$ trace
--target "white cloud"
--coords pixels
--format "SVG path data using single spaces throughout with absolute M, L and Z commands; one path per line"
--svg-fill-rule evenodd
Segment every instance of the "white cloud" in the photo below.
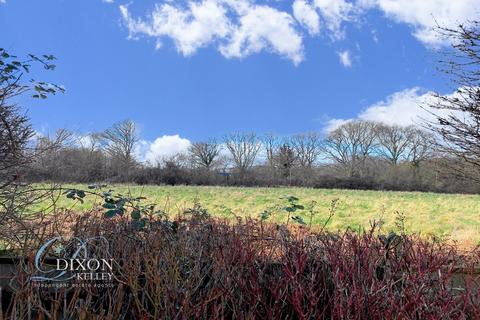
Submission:
M 303 59 L 303 52 L 302 37 L 294 30 L 294 19 L 288 14 L 266 6 L 253 6 L 248 9 L 246 13 L 239 18 L 239 25 L 235 26 L 226 44 L 220 46 L 220 51 L 225 57 L 230 58 L 234 57 L 238 58 L 242 58 L 261 51 L 265 50 L 273 52 L 290 59 L 296 64 L 300 63 Z
M 324 34 L 334 41 L 343 40 L 346 35 L 346 23 L 353 24 L 361 22 L 371 10 L 380 10 L 389 20 L 409 25 L 412 29 L 412 35 L 428 47 L 434 47 L 449 43 L 444 39 L 438 38 L 434 27 L 438 24 L 447 27 L 454 27 L 458 24 L 479 17 L 478 0 L 292 0 L 291 13 L 278 6 L 281 1 L 263 0 L 186 0 L 182 1 L 160 0 L 160 1 L 146 17 L 133 17 L 127 4 L 119 6 L 123 21 L 129 32 L 130 38 L 145 36 L 155 38 L 155 49 L 162 49 L 162 41 L 169 38 L 173 41 L 177 50 L 185 56 L 193 55 L 201 48 L 209 46 L 215 47 L 226 58 L 242 58 L 261 52 L 270 52 L 288 59 L 297 64 L 304 60 L 304 52 L 303 39 L 308 36 L 317 37 Z M 378 42 L 376 31 L 372 30 L 373 41 Z M 102 0 L 110 2 L 115 0 Z
M 430 121 L 434 121 L 436 117 L 420 106 L 425 106 L 433 103 L 435 98 L 432 96 L 433 92 L 428 92 L 417 87 L 412 88 L 397 92 L 389 96 L 384 100 L 376 103 L 368 107 L 358 114 L 355 118 L 347 119 L 332 119 L 328 120 L 324 129 L 327 133 L 347 122 L 356 119 L 375 121 L 387 124 L 404 126 L 421 124 L 425 120 Z M 444 114 L 448 114 L 448 111 L 438 111 Z
M 108 3 L 114 3 L 114 0 L 102 0 L 103 2 Z
M 226 10 L 214 0 L 206 0 L 198 3 L 194 2 L 189 2 L 189 7 L 185 9 L 173 6 L 170 4 L 157 5 L 151 14 L 149 20 L 136 20 L 131 17 L 127 6 L 121 5 L 120 9 L 124 20 L 127 24 L 129 31 L 131 35 L 142 34 L 157 38 L 159 42 L 162 37 L 168 37 L 174 40 L 177 50 L 186 56 L 193 54 L 200 48 L 206 46 L 216 39 L 227 36 L 231 31 L 231 27 L 228 19 L 226 16 Z M 159 48 L 160 42 L 155 46 Z
M 352 66 L 352 62 L 350 52 L 347 50 L 339 52 L 338 51 L 338 55 L 341 63 L 344 67 L 348 68 Z
M 397 22 L 409 24 L 413 29 L 413 35 L 422 42 L 429 46 L 437 46 L 446 43 L 445 39 L 438 38 L 434 29 L 437 23 L 441 26 L 450 27 L 454 27 L 458 24 L 474 18 L 478 16 L 480 12 L 478 8 L 478 0 L 377 0 L 359 0 L 359 6 L 366 9 L 373 8 L 377 8 L 384 12 L 387 17 Z
M 315 10 L 316 9 L 304 0 L 295 0 L 292 7 L 293 9 L 293 14 L 296 20 L 302 25 L 307 28 L 308 32 L 312 35 L 319 34 L 320 25 L 319 16 Z
M 325 23 L 327 28 L 332 32 L 332 38 L 342 39 L 345 35 L 344 31 L 342 28 L 342 24 L 347 21 L 353 21 L 356 14 L 357 8 L 353 3 L 342 0 L 314 0 L 314 4 L 316 8 L 320 11 L 320 14 Z
M 371 32 L 372 36 L 372 40 L 376 43 L 378 43 L 379 42 L 378 35 L 377 31 L 374 29 L 372 29 Z
M 156 7 L 147 19 L 133 19 L 127 6 L 121 5 L 120 10 L 124 21 L 132 37 L 139 35 L 146 35 L 157 39 L 157 49 L 161 46 L 160 42 L 164 38 L 172 38 L 178 51 L 187 56 L 193 54 L 200 48 L 213 44 L 226 58 L 243 58 L 247 56 L 264 50 L 278 54 L 292 60 L 296 65 L 303 60 L 302 36 L 295 30 L 295 21 L 291 15 L 265 5 L 256 5 L 247 0 L 204 0 L 202 1 L 188 1 L 188 7 L 183 7 L 169 3 L 164 3 Z
M 144 140 L 141 141 L 136 151 L 136 157 L 142 161 L 145 161 L 151 164 L 155 164 L 160 161 L 175 155 L 187 152 L 189 147 L 190 147 L 191 143 L 188 139 L 182 138 L 178 135 L 166 135 L 156 138 L 153 142 L 149 142 Z
M 335 130 L 335 129 L 348 122 L 352 120 L 353 119 L 337 119 L 335 118 L 327 120 L 323 129 L 324 133 L 328 133 Z
M 86 134 L 88 135 L 75 134 L 73 139 L 76 141 L 77 146 L 89 149 L 94 147 L 95 146 L 95 142 L 91 135 Z
M 384 101 L 380 101 L 370 106 L 358 115 L 359 119 L 376 121 L 388 124 L 395 124 L 403 126 L 414 124 L 418 124 L 422 118 L 430 118 L 430 114 L 420 107 L 432 98 L 432 92 L 423 92 L 420 88 L 416 87 L 397 92 L 387 97 Z

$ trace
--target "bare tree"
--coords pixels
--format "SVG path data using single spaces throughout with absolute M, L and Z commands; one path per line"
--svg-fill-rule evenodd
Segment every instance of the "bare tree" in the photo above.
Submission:
M 435 138 L 431 133 L 416 127 L 412 126 L 408 128 L 410 131 L 409 135 L 410 139 L 408 149 L 407 159 L 412 165 L 416 169 L 419 167 L 420 163 L 427 160 L 433 156 L 435 148 Z
M 55 58 L 49 54 L 39 57 L 30 54 L 27 59 L 20 59 L 0 47 L 0 241 L 3 247 L 9 247 L 25 249 L 39 237 L 36 228 L 37 224 L 26 220 L 38 218 L 41 213 L 25 214 L 32 204 L 41 202 L 52 194 L 47 191 L 41 192 L 21 178 L 30 163 L 35 159 L 35 154 L 30 151 L 29 144 L 34 135 L 34 131 L 31 126 L 29 120 L 18 103 L 24 101 L 24 97 L 31 93 L 31 97 L 45 99 L 50 95 L 65 91 L 61 87 L 45 82 L 39 82 L 26 78 L 32 64 L 38 63 L 48 70 L 52 70 L 56 67 L 52 62 Z
M 480 21 L 474 21 L 465 25 L 460 25 L 456 28 L 438 28 L 440 35 L 449 39 L 452 44 L 452 49 L 442 53 L 444 57 L 439 63 L 439 68 L 451 81 L 456 90 L 454 94 L 448 95 L 436 94 L 430 103 L 423 107 L 436 116 L 436 121 L 428 122 L 427 127 L 436 135 L 442 138 L 442 143 L 438 145 L 439 150 L 449 157 L 459 157 L 470 166 L 475 168 L 477 173 L 480 166 Z M 473 173 L 470 177 L 478 179 L 478 175 Z
M 364 168 L 365 162 L 368 157 L 371 153 L 375 146 L 376 134 L 376 128 L 377 124 L 373 122 L 360 120 L 356 120 L 345 123 L 330 133 L 324 141 L 323 149 L 329 158 L 339 164 L 343 169 L 345 173 L 349 176 L 361 175 Z
M 0 105 L 0 172 L 5 173 L 11 169 L 26 163 L 28 159 L 25 154 L 25 148 L 30 138 L 33 138 L 34 132 L 27 118 L 19 113 L 16 107 L 12 105 Z M 1 176 L 2 180 L 7 179 L 7 177 Z
M 100 150 L 102 145 L 102 133 L 94 132 L 93 133 L 89 133 L 83 136 L 84 135 L 77 135 L 77 141 L 76 141 L 80 148 L 86 150 L 90 152 L 94 152 Z
M 254 133 L 233 133 L 225 136 L 225 144 L 232 157 L 241 179 L 245 177 L 246 172 L 252 167 L 259 152 L 261 147 L 261 143 L 257 137 Z
M 207 142 L 198 142 L 194 143 L 190 146 L 189 151 L 190 158 L 194 166 L 200 167 L 205 169 L 209 171 L 215 163 L 221 151 L 220 145 L 213 139 Z
M 321 150 L 321 140 L 319 135 L 314 132 L 309 132 L 311 133 L 296 135 L 290 140 L 294 150 L 295 150 L 298 161 L 301 167 L 312 167 L 312 166 L 318 158 Z
M 116 177 L 122 181 L 128 179 L 133 169 L 137 163 L 134 158 L 134 149 L 139 139 L 138 136 L 136 126 L 134 122 L 130 120 L 126 120 L 115 124 L 110 128 L 106 130 L 102 133 L 103 147 L 109 158 L 109 163 L 108 168 L 112 177 Z
M 102 133 L 102 137 L 105 142 L 105 149 L 110 156 L 121 161 L 125 164 L 132 164 L 134 161 L 133 152 L 137 142 L 139 140 L 135 123 L 130 120 L 126 120 L 115 124 L 110 128 L 106 130 Z
M 49 95 L 64 91 L 64 89 L 53 84 L 42 82 L 30 81 L 24 81 L 24 76 L 30 72 L 31 64 L 36 62 L 43 66 L 46 70 L 53 70 L 56 66 L 51 62 L 56 58 L 49 55 L 45 55 L 41 58 L 30 54 L 27 59 L 22 60 L 15 56 L 10 54 L 4 49 L 0 48 L 0 184 L 5 186 L 17 179 L 19 169 L 32 160 L 31 155 L 27 151 L 27 146 L 30 140 L 34 135 L 34 131 L 31 126 L 28 119 L 21 111 L 21 107 L 17 105 L 18 97 L 22 96 L 29 92 L 33 92 L 32 97 L 45 99 Z
M 411 138 L 412 130 L 409 128 L 396 125 L 390 125 L 382 124 L 377 126 L 377 135 L 379 148 L 378 149 L 380 156 L 389 162 L 393 165 L 397 165 L 399 161 L 407 157 L 409 147 L 411 143 Z
M 280 145 L 280 139 L 272 133 L 269 133 L 264 136 L 262 140 L 266 155 L 267 163 L 270 167 L 274 167 L 275 158 L 275 154 L 276 154 Z

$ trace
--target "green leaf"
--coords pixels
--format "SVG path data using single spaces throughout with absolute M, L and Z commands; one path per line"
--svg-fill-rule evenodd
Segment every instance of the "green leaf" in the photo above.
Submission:
M 135 211 L 134 209 L 131 213 L 131 218 L 135 220 L 139 220 L 141 217 L 141 213 L 140 211 L 135 209 Z
M 292 202 L 300 200 L 296 197 L 294 196 L 290 196 L 286 199 L 288 199 L 288 201 Z
M 267 211 L 265 211 L 260 214 L 261 218 L 261 220 L 266 220 L 270 217 L 271 213 Z
M 116 201 L 108 196 L 105 196 L 105 197 L 104 199 L 106 203 L 109 203 L 114 204 L 115 202 Z
M 122 198 L 122 199 L 117 200 L 116 203 L 117 207 L 122 207 L 124 206 L 126 202 L 125 199 Z
M 117 207 L 113 204 L 111 203 L 104 203 L 102 207 L 106 209 L 114 209 Z
M 140 220 L 136 220 L 135 222 L 135 225 L 140 229 L 141 229 L 145 228 L 146 224 L 146 220 L 144 219 Z
M 292 217 L 292 219 L 293 220 L 298 223 L 303 225 L 307 225 L 306 224 L 302 217 L 300 216 L 296 216 Z
M 104 214 L 106 218 L 112 218 L 119 213 L 117 209 L 112 209 L 114 210 L 109 210 L 104 213 L 106 214 Z

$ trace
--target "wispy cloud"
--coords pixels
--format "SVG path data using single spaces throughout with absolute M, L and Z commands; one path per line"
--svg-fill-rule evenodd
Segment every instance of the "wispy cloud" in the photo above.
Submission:
M 308 32 L 312 35 L 318 34 L 320 29 L 320 18 L 314 6 L 313 6 L 306 1 L 302 0 L 296 0 L 293 4 L 293 14 L 296 20 L 302 25 L 307 28 Z
M 344 67 L 348 68 L 352 66 L 352 60 L 350 52 L 347 50 L 339 52 L 338 53 L 338 57 L 339 55 L 340 62 Z

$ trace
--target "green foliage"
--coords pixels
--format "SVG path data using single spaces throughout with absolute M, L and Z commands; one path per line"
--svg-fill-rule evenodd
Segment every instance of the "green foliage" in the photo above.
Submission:
M 303 225 L 307 225 L 306 224 L 302 217 L 300 216 L 296 216 L 292 217 L 292 219 L 293 220 L 299 224 Z
M 279 198 L 286 201 L 286 204 L 283 208 L 283 212 L 284 211 L 288 213 L 287 218 L 287 226 L 290 220 L 290 215 L 298 210 L 304 210 L 305 208 L 304 206 L 298 203 L 300 199 L 294 196 L 288 196 Z M 296 222 L 301 224 L 305 224 L 303 220 L 300 216 L 296 216 L 293 220 Z
M 272 215 L 272 211 L 268 210 L 264 210 L 260 215 L 261 220 L 264 221 L 268 219 Z
M 101 184 L 103 185 L 91 185 L 87 186 L 88 191 L 77 189 L 68 189 L 62 193 L 69 199 L 75 200 L 79 200 L 82 204 L 87 194 L 101 199 L 102 203 L 101 207 L 105 210 L 103 215 L 107 218 L 113 218 L 117 216 L 123 216 L 128 211 L 135 226 L 141 229 L 146 227 L 151 217 L 156 216 L 165 216 L 164 212 L 156 209 L 154 204 L 145 204 L 141 201 L 147 200 L 144 196 L 134 197 L 129 194 L 115 193 L 112 189 L 105 191 L 102 190 L 108 185 Z
M 294 196 L 286 196 L 278 198 L 284 201 L 281 204 L 265 210 L 260 213 L 260 220 L 263 221 L 267 220 L 273 216 L 277 212 L 285 212 L 288 214 L 287 219 L 287 225 L 289 222 L 291 214 L 299 210 L 305 210 L 305 206 L 301 205 L 298 198 Z M 292 220 L 297 223 L 302 225 L 306 225 L 305 221 L 300 215 L 292 216 Z
M 4 49 L 0 47 L 0 96 L 9 97 L 13 97 L 30 90 L 35 91 L 32 95 L 33 98 L 37 98 L 46 99 L 48 95 L 54 95 L 59 92 L 63 93 L 65 90 L 63 87 L 47 82 L 31 80 L 27 83 L 21 81 L 23 74 L 30 73 L 31 67 L 31 63 L 37 63 L 43 66 L 45 70 L 54 70 L 56 66 L 52 62 L 57 59 L 52 55 L 46 55 L 38 56 L 31 54 L 29 54 L 27 59 L 21 59 L 16 56 L 9 53 Z
M 195 219 L 201 220 L 205 220 L 209 218 L 210 218 L 210 214 L 206 208 L 202 207 L 201 203 L 197 200 L 196 200 L 192 208 L 189 208 L 184 211 L 184 214 L 188 215 Z
M 83 203 L 84 201 L 83 199 L 85 198 L 86 194 L 84 191 L 76 189 L 68 189 L 62 193 L 65 194 L 68 199 L 77 200 Z
M 285 211 L 290 212 L 294 212 L 297 210 L 303 210 L 304 208 L 304 206 L 299 204 L 298 202 L 299 200 L 297 197 L 293 196 L 288 196 L 279 198 L 287 201 L 287 205 L 282 209 Z
M 104 211 L 104 217 L 110 219 L 119 216 L 123 216 L 129 213 L 133 223 L 137 228 L 142 229 L 147 228 L 153 218 L 167 218 L 167 214 L 165 211 L 156 209 L 156 204 L 144 204 L 143 202 L 147 198 L 142 196 L 134 197 L 129 194 L 115 193 L 113 189 L 103 190 L 107 185 L 93 185 L 87 186 L 88 191 L 75 188 L 66 189 L 63 193 L 67 199 L 76 200 L 82 203 L 87 195 L 100 198 L 102 202 L 101 207 Z M 199 201 L 195 201 L 193 207 L 185 210 L 183 213 L 195 219 L 203 221 L 210 218 L 210 214 L 206 208 L 202 207 Z
M 403 212 L 397 211 L 395 211 L 395 225 L 402 235 L 405 235 L 406 233 L 406 228 L 405 224 L 406 220 L 406 216 Z

